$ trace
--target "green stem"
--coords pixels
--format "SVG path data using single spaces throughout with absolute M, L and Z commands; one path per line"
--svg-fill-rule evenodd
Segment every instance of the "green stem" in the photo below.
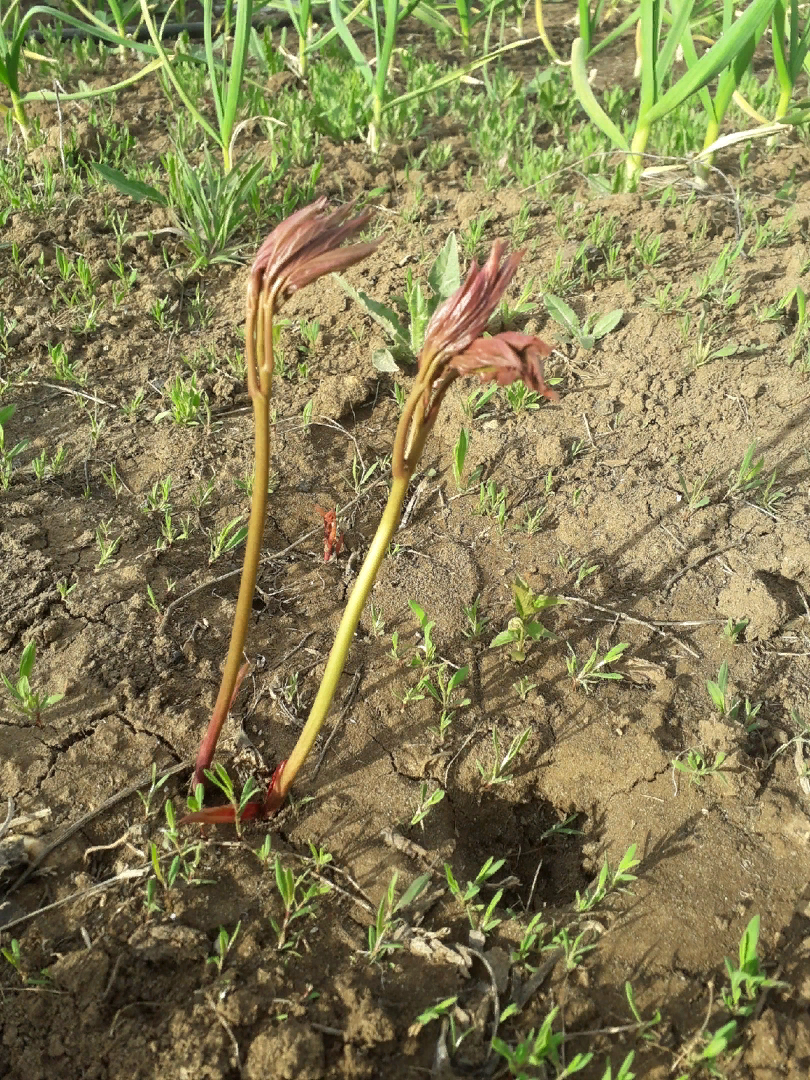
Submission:
M 630 146 L 630 155 L 627 160 L 626 175 L 628 188 L 634 187 L 638 180 L 643 164 L 643 155 L 649 136 L 649 126 L 643 125 L 639 121 Z
M 399 524 L 401 512 L 410 477 L 410 473 L 394 477 L 384 513 L 348 601 L 331 650 L 320 686 L 305 726 L 292 753 L 284 766 L 275 790 L 279 802 L 283 801 L 309 752 L 327 716 L 346 662 L 353 637 L 382 561 Z
M 30 128 L 28 123 L 22 103 L 20 95 L 9 88 L 9 92 L 11 99 L 13 115 L 20 128 L 24 143 L 27 147 Z

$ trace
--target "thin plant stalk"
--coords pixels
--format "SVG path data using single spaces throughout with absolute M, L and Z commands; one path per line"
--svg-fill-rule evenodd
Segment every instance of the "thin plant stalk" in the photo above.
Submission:
M 350 221 L 345 220 L 351 210 L 351 205 L 329 214 L 323 214 L 327 201 L 323 198 L 294 214 L 275 229 L 262 244 L 253 266 L 247 292 L 246 315 L 246 360 L 248 387 L 253 407 L 255 427 L 254 452 L 254 482 L 242 574 L 229 647 L 222 679 L 213 713 L 198 752 L 193 781 L 194 788 L 203 781 L 212 761 L 215 748 L 243 673 L 242 659 L 258 572 L 266 512 L 269 475 L 269 406 L 274 368 L 273 327 L 275 313 L 286 297 L 324 274 L 352 266 L 376 249 L 377 243 L 340 246 L 368 223 L 370 215 L 365 213 Z M 255 816 L 255 808 L 247 816 Z
M 480 337 L 515 272 L 522 253 L 511 254 L 502 264 L 503 245 L 497 242 L 481 271 L 474 262 L 465 283 L 438 308 L 428 324 L 415 381 L 403 409 L 395 436 L 392 455 L 392 486 L 382 518 L 349 598 L 311 712 L 289 759 L 277 769 L 264 808 L 267 814 L 281 807 L 329 712 L 355 632 L 383 558 L 398 527 L 407 490 L 449 385 L 459 376 L 477 374 L 484 380 L 493 379 L 505 386 L 519 378 L 551 400 L 558 396 L 544 382 L 541 358 L 550 354 L 550 348 L 533 336 L 507 332 L 491 338 Z
M 269 429 L 274 357 L 272 344 L 273 298 L 258 295 L 254 289 L 248 292 L 247 313 L 246 354 L 248 386 L 254 415 L 254 481 L 242 573 L 227 657 L 221 683 L 210 722 L 199 749 L 193 784 L 203 783 L 205 770 L 210 766 L 218 739 L 238 689 L 239 677 L 257 578 L 266 514 L 270 466 Z M 262 361 L 257 365 L 257 353 Z

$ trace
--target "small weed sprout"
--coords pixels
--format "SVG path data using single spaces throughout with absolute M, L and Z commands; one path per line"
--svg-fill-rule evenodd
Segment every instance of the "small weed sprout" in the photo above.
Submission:
M 775 490 L 776 478 L 776 469 L 768 479 L 764 472 L 764 456 L 755 461 L 756 443 L 751 443 L 747 449 L 737 472 L 729 475 L 728 488 L 725 497 L 726 499 L 755 497 L 758 504 L 773 515 L 777 504 L 789 494 L 781 490 Z
M 743 618 L 737 621 L 730 616 L 723 628 L 723 635 L 734 644 L 738 644 L 741 636 L 749 623 L 749 618 Z
M 523 676 L 512 684 L 513 688 L 521 701 L 525 703 L 532 690 L 536 689 L 538 684 L 534 682 L 527 676 Z
M 553 1032 L 553 1024 L 560 1007 L 555 1007 L 547 1014 L 538 1030 L 532 1028 L 525 1037 L 512 1049 L 501 1037 L 494 1037 L 491 1043 L 492 1049 L 502 1057 L 509 1072 L 513 1077 L 526 1077 L 530 1075 L 553 1075 L 547 1070 L 549 1065 L 557 1077 L 570 1076 L 584 1068 L 590 1061 L 593 1055 L 589 1053 L 578 1053 L 564 1064 L 561 1058 L 560 1049 L 565 1037 L 564 1033 Z
M 30 682 L 36 659 L 36 643 L 32 641 L 24 648 L 19 664 L 16 682 L 0 672 L 0 678 L 11 700 L 12 708 L 35 721 L 38 727 L 42 725 L 41 713 L 63 699 L 64 694 L 45 694 L 33 691 Z
M 418 648 L 423 654 L 422 658 L 417 654 L 411 657 L 410 666 L 423 668 L 432 666 L 436 659 L 436 646 L 432 639 L 432 632 L 435 625 L 435 621 L 429 620 L 423 608 L 415 601 L 409 600 L 409 606 L 418 620 L 423 636 L 422 644 Z
M 488 617 L 480 612 L 481 595 L 477 594 L 473 601 L 470 605 L 463 606 L 462 610 L 467 620 L 467 627 L 461 630 L 465 637 L 476 639 L 482 635 L 489 621 Z
M 233 947 L 237 937 L 241 928 L 241 919 L 237 923 L 232 933 L 230 935 L 225 927 L 220 926 L 217 937 L 214 943 L 214 954 L 206 959 L 206 964 L 213 964 L 216 966 L 218 975 L 222 974 L 223 967 L 228 954 Z
M 372 632 L 375 638 L 380 638 L 385 633 L 385 622 L 381 608 L 376 607 L 372 600 L 370 607 L 370 623 Z
M 722 999 L 728 1011 L 734 1016 L 748 1018 L 754 1013 L 759 995 L 767 989 L 789 989 L 789 984 L 768 978 L 761 969 L 757 952 L 760 924 L 760 915 L 755 915 L 748 924 L 740 940 L 738 956 L 740 965 L 735 968 L 729 958 L 724 959 L 730 985 L 721 992 Z
M 465 696 L 462 688 L 469 675 L 469 666 L 465 665 L 455 671 L 452 676 L 448 677 L 449 665 L 445 662 L 438 666 L 434 671 L 425 673 L 419 683 L 417 689 L 426 691 L 442 707 L 438 727 L 430 729 L 442 740 L 458 709 L 463 708 L 470 704 L 471 699 Z
M 208 533 L 210 542 L 209 565 L 218 560 L 221 556 L 234 550 L 244 542 L 248 534 L 248 527 L 240 524 L 242 519 L 241 515 L 229 521 L 219 532 L 212 530 Z
M 433 792 L 428 795 L 428 787 L 427 782 L 421 782 L 420 787 L 417 808 L 410 821 L 411 826 L 419 825 L 421 830 L 424 832 L 424 821 L 434 806 L 438 805 L 443 799 L 445 795 L 445 791 L 441 788 L 436 788 Z
M 475 419 L 480 414 L 481 414 L 497 392 L 497 385 L 493 383 L 486 386 L 475 389 L 467 398 L 463 404 L 463 410 L 465 414 L 471 420 Z
M 192 374 L 187 380 L 180 375 L 175 376 L 174 382 L 167 386 L 170 403 L 170 408 L 159 413 L 155 417 L 156 423 L 170 417 L 177 426 L 198 426 L 201 422 L 200 415 L 201 411 L 205 413 L 207 420 L 210 424 L 210 410 L 207 394 L 198 388 L 196 381 L 196 373 Z
M 491 767 L 488 771 L 481 762 L 476 762 L 482 781 L 483 790 L 488 791 L 498 785 L 511 782 L 514 774 L 506 771 L 513 765 L 531 734 L 531 728 L 527 728 L 514 737 L 507 750 L 502 756 L 497 727 L 493 727 L 492 736 L 494 759 Z
M 490 479 L 486 484 L 480 483 L 479 502 L 477 512 L 482 515 L 495 518 L 500 532 L 504 532 L 507 515 L 506 505 L 508 496 L 508 490 L 505 486 L 498 488 L 494 479 Z
M 467 490 L 467 486 L 463 481 L 464 468 L 470 441 L 470 432 L 463 426 L 460 431 L 458 439 L 453 450 L 453 461 L 452 466 L 455 483 L 458 491 L 462 492 Z
M 298 923 L 301 919 L 315 917 L 318 899 L 332 890 L 327 883 L 313 879 L 308 869 L 298 876 L 291 870 L 284 867 L 278 854 L 274 860 L 275 883 L 284 908 L 282 919 L 269 918 L 277 939 L 276 944 L 277 950 L 295 956 L 300 956 L 297 950 L 304 936 L 305 928 Z
M 530 642 L 542 640 L 556 640 L 552 634 L 534 617 L 540 610 L 566 603 L 563 597 L 543 594 L 535 594 L 522 579 L 518 578 L 512 587 L 516 616 L 509 620 L 507 629 L 498 634 L 490 643 L 490 648 L 498 648 L 511 644 L 510 659 L 516 662 L 524 662 Z
M 62 579 L 55 584 L 59 595 L 60 600 L 64 602 L 73 592 L 78 587 L 78 582 L 76 581 L 69 585 L 66 579 Z
M 686 775 L 690 783 L 696 786 L 700 786 L 704 777 L 714 775 L 726 785 L 727 781 L 720 770 L 727 757 L 726 753 L 722 751 L 716 751 L 713 762 L 709 762 L 698 749 L 690 749 L 685 752 L 685 760 L 681 760 L 681 756 L 672 761 L 672 768 Z
M 445 875 L 451 893 L 468 918 L 471 928 L 487 933 L 496 928 L 503 921 L 494 915 L 495 910 L 503 895 L 503 889 L 497 889 L 488 905 L 478 901 L 482 889 L 504 865 L 505 860 L 489 857 L 480 869 L 473 881 L 468 881 L 464 890 L 455 877 L 449 863 L 444 864 Z
M 678 477 L 683 497 L 686 502 L 686 508 L 690 514 L 710 504 L 710 497 L 704 493 L 713 475 L 711 471 L 695 481 L 690 485 L 686 480 L 682 472 L 678 469 Z
M 96 530 L 96 543 L 99 553 L 99 559 L 96 565 L 97 570 L 101 569 L 109 564 L 117 552 L 123 537 L 120 535 L 114 539 L 110 538 L 110 532 L 112 521 L 111 519 L 100 523 Z
M 741 722 L 749 733 L 757 728 L 755 719 L 761 707 L 761 702 L 754 705 L 747 699 L 733 698 L 728 691 L 728 664 L 724 661 L 719 670 L 716 680 L 707 680 L 706 685 L 707 691 L 717 712 L 724 718 L 737 722 Z
M 597 342 L 615 329 L 623 318 L 623 311 L 617 308 L 603 315 L 591 315 L 581 324 L 576 314 L 563 300 L 547 291 L 544 296 L 545 305 L 551 318 L 560 325 L 566 339 L 575 341 L 586 351 L 592 349 Z
M 397 901 L 396 896 L 396 886 L 399 875 L 395 872 L 383 897 L 379 903 L 374 921 L 368 930 L 368 950 L 366 955 L 370 963 L 377 963 L 390 953 L 402 948 L 403 944 L 396 939 L 397 933 L 403 922 L 402 917 L 397 917 L 398 913 L 403 912 L 417 899 L 430 883 L 431 875 L 427 873 L 416 878 Z
M 29 440 L 25 439 L 18 441 L 14 446 L 6 446 L 6 439 L 5 428 L 17 409 L 15 404 L 0 407 L 0 490 L 7 490 L 11 481 L 14 459 L 24 452 L 29 444 Z
M 157 764 L 153 762 L 152 765 L 150 785 L 146 793 L 139 790 L 137 793 L 143 805 L 145 817 L 148 818 L 152 815 L 153 809 L 153 801 L 157 795 L 167 782 L 169 778 L 168 772 L 159 778 L 157 770 Z
M 256 780 L 252 776 L 247 779 L 239 796 L 236 795 L 233 782 L 224 766 L 220 763 L 215 763 L 213 770 L 205 770 L 205 775 L 207 779 L 222 791 L 234 811 L 233 819 L 238 836 L 241 837 L 242 833 L 241 825 L 243 816 L 252 796 L 256 794 L 259 789 Z
M 607 856 L 596 880 L 582 895 L 577 890 L 575 904 L 576 911 L 580 913 L 590 912 L 604 901 L 609 894 L 615 891 L 626 893 L 630 884 L 636 880 L 636 875 L 632 872 L 641 862 L 635 858 L 637 847 L 634 843 L 626 851 L 615 870 L 611 870 Z
M 629 647 L 629 643 L 621 643 L 614 646 L 600 659 L 599 652 L 600 643 L 597 637 L 594 649 L 581 666 L 572 646 L 568 645 L 569 654 L 566 658 L 566 665 L 568 674 L 574 685 L 580 687 L 590 694 L 600 681 L 611 680 L 617 681 L 622 679 L 622 674 L 602 670 L 620 658 L 623 652 Z

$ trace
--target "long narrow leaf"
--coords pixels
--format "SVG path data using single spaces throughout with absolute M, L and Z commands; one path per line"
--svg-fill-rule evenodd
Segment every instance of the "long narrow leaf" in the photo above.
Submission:
M 749 6 L 726 33 L 664 95 L 657 100 L 646 115 L 646 122 L 651 125 L 677 107 L 703 87 L 728 66 L 761 24 L 770 17 L 776 0 L 753 0 Z
M 330 14 L 335 28 L 355 65 L 362 75 L 370 90 L 374 88 L 374 77 L 368 62 L 358 47 L 341 13 L 338 0 L 330 0 Z
M 586 54 L 582 38 L 576 38 L 572 45 L 571 56 L 571 67 L 572 81 L 577 98 L 585 111 L 594 124 L 621 150 L 629 151 L 629 146 L 623 134 L 598 103 L 588 80 L 586 65 Z

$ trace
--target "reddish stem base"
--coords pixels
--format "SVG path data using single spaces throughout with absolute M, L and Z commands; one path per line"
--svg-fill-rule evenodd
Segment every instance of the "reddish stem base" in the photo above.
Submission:
M 240 816 L 242 822 L 253 820 L 265 820 L 273 816 L 282 806 L 284 798 L 279 789 L 281 777 L 286 763 L 285 759 L 275 768 L 266 796 L 262 802 L 249 802 L 244 808 Z M 210 824 L 236 824 L 236 811 L 233 805 L 210 807 L 184 816 L 177 824 L 181 825 L 195 823 L 203 825 Z

